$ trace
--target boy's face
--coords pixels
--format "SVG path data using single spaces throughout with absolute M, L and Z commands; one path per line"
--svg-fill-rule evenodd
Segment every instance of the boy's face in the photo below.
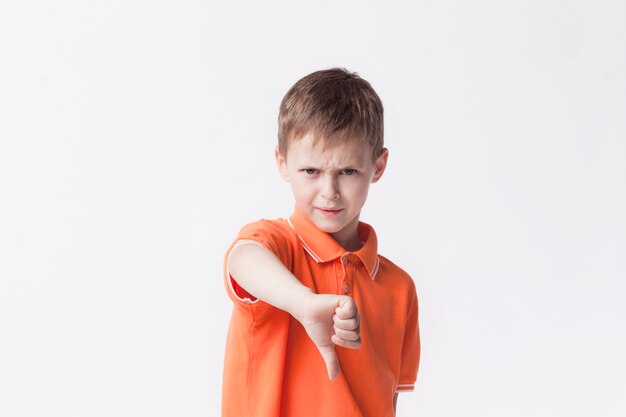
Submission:
M 349 141 L 345 144 L 341 144 L 324 147 L 324 138 L 313 145 L 313 134 L 308 134 L 299 139 L 291 140 L 285 159 L 276 148 L 277 164 L 282 177 L 291 184 L 297 208 L 320 229 L 328 233 L 345 249 L 353 251 L 360 247 L 357 231 L 360 212 L 366 200 L 370 183 L 378 181 L 384 172 L 389 152 L 385 148 L 376 161 L 372 161 L 370 147 L 356 141 Z

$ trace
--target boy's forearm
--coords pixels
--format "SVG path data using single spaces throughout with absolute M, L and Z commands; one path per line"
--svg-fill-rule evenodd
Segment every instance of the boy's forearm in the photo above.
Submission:
M 315 293 L 302 284 L 282 263 L 272 252 L 263 246 L 252 243 L 243 243 L 232 250 L 228 258 L 228 270 L 240 286 L 253 296 L 293 315 L 296 319 L 301 320 L 299 308 L 307 297 Z

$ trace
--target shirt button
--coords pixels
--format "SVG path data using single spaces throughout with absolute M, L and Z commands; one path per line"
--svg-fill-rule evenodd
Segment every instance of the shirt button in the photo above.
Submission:
M 344 284 L 343 289 L 345 294 L 347 294 L 349 290 L 349 288 L 348 284 Z
M 343 257 L 342 259 L 342 263 L 345 265 L 349 262 L 347 258 L 348 257 Z

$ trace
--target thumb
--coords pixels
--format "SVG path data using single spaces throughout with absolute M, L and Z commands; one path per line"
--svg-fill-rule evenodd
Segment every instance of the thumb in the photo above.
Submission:
M 334 344 L 331 344 L 327 346 L 318 346 L 318 349 L 326 365 L 328 374 L 330 381 L 335 379 L 339 376 L 340 368 L 338 358 L 335 351 Z

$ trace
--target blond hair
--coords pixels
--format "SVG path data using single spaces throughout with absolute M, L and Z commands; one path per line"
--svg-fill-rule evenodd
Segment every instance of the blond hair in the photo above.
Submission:
M 358 140 L 370 146 L 374 162 L 382 152 L 384 142 L 383 106 L 379 97 L 369 83 L 357 75 L 342 68 L 333 68 L 314 72 L 297 81 L 289 90 L 281 101 L 278 120 L 278 144 L 281 155 L 286 158 L 289 145 L 293 140 L 299 139 L 310 133 L 314 135 L 314 140 L 324 139 L 327 145 L 343 143 L 352 140 Z

